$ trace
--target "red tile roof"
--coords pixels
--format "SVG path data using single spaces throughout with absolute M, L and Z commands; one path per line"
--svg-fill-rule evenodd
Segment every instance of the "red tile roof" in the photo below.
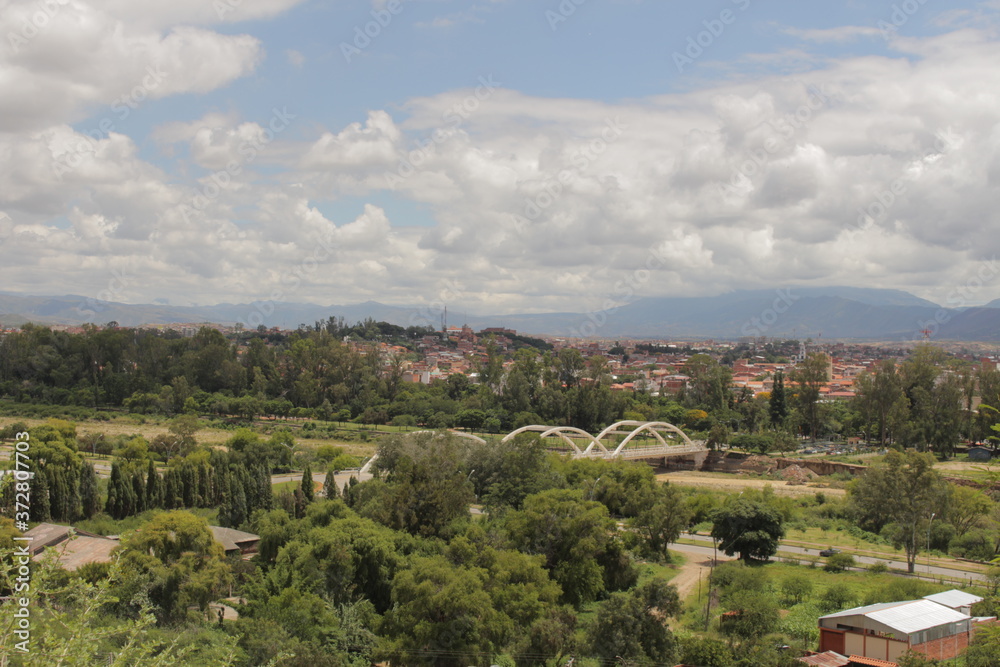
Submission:
M 852 667 L 898 667 L 898 663 L 883 660 L 859 656 L 851 655 L 849 658 L 849 665 Z

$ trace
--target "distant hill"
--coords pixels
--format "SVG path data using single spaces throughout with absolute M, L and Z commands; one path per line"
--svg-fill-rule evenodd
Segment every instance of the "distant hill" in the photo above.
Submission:
M 528 334 L 587 337 L 698 338 L 734 339 L 746 336 L 899 340 L 920 340 L 924 329 L 931 329 L 931 339 L 982 341 L 1000 341 L 1000 299 L 978 308 L 947 309 L 903 291 L 846 287 L 792 288 L 738 291 L 712 297 L 644 297 L 609 311 L 590 313 L 561 313 L 451 316 L 449 324 L 467 324 L 476 329 L 503 326 Z M 140 305 L 100 302 L 80 296 L 27 296 L 0 293 L 0 314 L 0 322 L 15 326 L 27 320 L 43 324 L 117 323 L 124 325 L 215 322 L 222 324 L 244 323 L 251 327 L 261 324 L 291 328 L 339 316 L 351 323 L 370 317 L 402 326 L 440 326 L 440 312 L 424 308 L 393 306 L 371 301 L 353 305 L 330 305 L 260 302 L 193 307 L 146 304 Z M 461 306 L 455 303 L 453 313 L 461 312 Z

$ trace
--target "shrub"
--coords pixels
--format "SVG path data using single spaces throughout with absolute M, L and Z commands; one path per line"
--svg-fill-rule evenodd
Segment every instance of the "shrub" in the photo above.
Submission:
M 868 566 L 867 571 L 872 574 L 884 574 L 889 572 L 889 567 L 886 563 L 882 562 L 877 562 Z
M 851 554 L 841 553 L 837 553 L 827 558 L 827 560 L 824 566 L 824 570 L 828 572 L 842 572 L 856 565 L 856 562 L 854 558 Z

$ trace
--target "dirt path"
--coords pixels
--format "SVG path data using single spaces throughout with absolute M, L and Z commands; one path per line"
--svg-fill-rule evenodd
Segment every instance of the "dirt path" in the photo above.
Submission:
M 830 496 L 841 496 L 846 495 L 846 490 L 807 485 L 789 485 L 779 480 L 750 479 L 736 475 L 716 476 L 695 471 L 680 471 L 656 475 L 656 479 L 681 485 L 726 490 L 750 488 L 762 489 L 769 484 L 777 495 L 812 495 L 819 491 Z
M 672 578 L 670 582 L 677 587 L 680 599 L 683 600 L 697 591 L 700 580 L 707 578 L 710 570 L 712 557 L 710 553 L 706 554 L 707 549 L 699 547 L 691 547 L 684 545 L 672 544 L 669 549 L 684 553 L 688 560 L 681 568 L 677 575 Z M 719 552 L 718 557 L 719 562 L 733 559 Z

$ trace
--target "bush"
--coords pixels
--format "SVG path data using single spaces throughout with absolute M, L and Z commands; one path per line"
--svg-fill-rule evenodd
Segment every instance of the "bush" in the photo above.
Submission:
M 873 575 L 878 574 L 884 574 L 889 572 L 889 567 L 886 563 L 882 562 L 877 562 L 868 566 L 867 571 Z
M 824 566 L 824 570 L 828 572 L 842 572 L 856 565 L 855 559 L 851 554 L 841 553 L 837 553 L 827 558 L 827 560 Z
M 820 599 L 822 608 L 830 612 L 834 612 L 849 608 L 855 599 L 855 595 L 847 585 L 843 584 L 833 584 L 824 592 Z

